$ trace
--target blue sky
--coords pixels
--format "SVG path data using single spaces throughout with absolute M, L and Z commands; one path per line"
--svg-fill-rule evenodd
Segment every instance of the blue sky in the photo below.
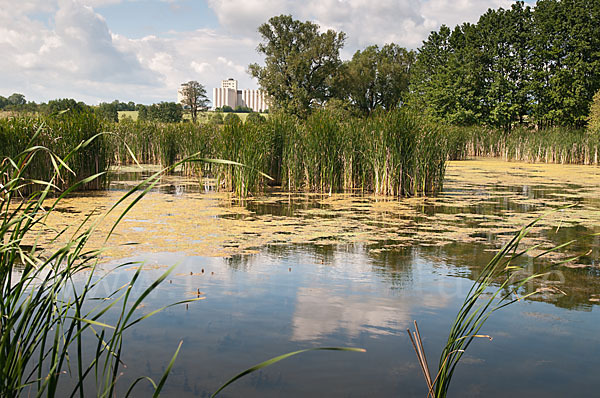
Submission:
M 218 29 L 219 25 L 216 15 L 208 5 L 206 1 L 196 1 L 188 0 L 176 2 L 170 2 L 151 0 L 140 0 L 105 5 L 96 8 L 96 11 L 106 19 L 112 32 L 132 38 L 140 38 L 147 35 L 155 34 L 166 34 L 171 31 L 190 31 L 201 28 Z
M 175 100 L 178 86 L 185 81 L 196 80 L 205 85 L 210 96 L 222 79 L 233 77 L 238 80 L 241 88 L 257 88 L 257 83 L 246 73 L 248 64 L 263 61 L 255 50 L 260 41 L 256 28 L 274 15 L 291 14 L 297 19 L 314 21 L 323 28 L 346 31 L 348 37 L 341 56 L 346 60 L 357 50 L 372 44 L 382 45 L 390 41 L 415 50 L 432 30 L 438 29 L 441 24 L 452 26 L 466 21 L 476 22 L 479 16 L 489 8 L 510 7 L 510 0 L 194 0 L 0 0 L 0 94 L 6 96 L 16 92 L 24 94 L 28 100 L 39 102 L 57 98 L 73 98 L 92 104 L 116 99 L 146 103 Z

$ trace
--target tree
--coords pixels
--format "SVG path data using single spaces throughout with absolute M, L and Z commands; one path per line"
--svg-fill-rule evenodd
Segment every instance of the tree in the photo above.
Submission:
M 174 122 L 179 122 L 182 120 L 183 110 L 181 105 L 174 102 L 161 102 L 161 103 L 148 106 L 138 106 L 138 119 L 143 121 L 145 120 L 165 122 L 165 123 Z
M 101 103 L 93 110 L 99 118 L 108 121 L 115 122 L 119 122 L 118 111 L 118 104 L 112 103 Z
M 224 123 L 227 124 L 237 124 L 241 123 L 241 119 L 240 118 L 237 114 L 233 113 L 227 113 L 225 117 L 224 118 Z
M 183 106 L 190 111 L 192 122 L 195 123 L 197 119 L 197 114 L 199 110 L 206 110 L 208 107 L 208 100 L 204 86 L 196 81 L 190 81 L 181 85 L 181 93 L 183 97 L 182 102 Z
M 253 112 L 252 108 L 245 106 L 238 105 L 234 110 L 234 112 L 239 113 L 249 113 Z
M 46 108 L 47 112 L 51 114 L 56 113 L 62 111 L 69 110 L 74 113 L 78 113 L 87 112 L 91 111 L 91 108 L 83 102 L 78 102 L 73 99 L 63 98 L 65 99 L 57 99 L 49 101 Z
M 514 124 L 534 123 L 541 128 L 559 125 L 581 127 L 585 125 L 593 95 L 600 87 L 600 2 L 584 0 L 539 0 L 533 8 L 520 1 L 513 3 L 510 9 L 488 10 L 475 25 L 464 24 L 451 30 L 443 25 L 438 32 L 432 32 L 419 51 L 411 83 L 412 99 L 433 115 L 455 124 L 486 124 L 510 130 Z
M 410 70 L 415 61 L 415 53 L 392 43 L 380 49 L 376 45 L 368 47 L 362 51 L 357 51 L 351 60 L 346 62 L 337 77 L 335 86 L 341 100 L 349 100 L 361 113 L 369 114 L 378 107 L 389 109 L 396 108 L 406 101 L 405 97 L 408 93 Z
M 223 118 L 223 114 L 220 112 L 214 112 L 210 115 L 209 119 L 209 123 L 218 125 L 222 125 L 224 122 Z
M 594 95 L 592 103 L 590 107 L 590 112 L 588 118 L 588 128 L 595 132 L 600 132 L 600 90 Z
M 282 15 L 271 18 L 267 23 L 260 26 L 258 30 L 263 39 L 263 43 L 259 44 L 257 51 L 265 55 L 265 66 L 261 67 L 257 64 L 250 64 L 249 69 L 250 74 L 257 79 L 261 87 L 266 93 L 271 102 L 272 106 L 298 116 L 305 117 L 310 113 L 312 107 L 323 103 L 332 96 L 331 88 L 332 80 L 341 64 L 339 51 L 343 46 L 346 35 L 342 32 L 337 33 L 331 29 L 324 33 L 319 33 L 319 26 L 309 21 L 303 22 L 295 20 L 289 15 Z
M 17 106 L 20 105 L 25 105 L 26 103 L 25 96 L 22 94 L 16 93 L 11 94 L 7 99 L 9 104 Z

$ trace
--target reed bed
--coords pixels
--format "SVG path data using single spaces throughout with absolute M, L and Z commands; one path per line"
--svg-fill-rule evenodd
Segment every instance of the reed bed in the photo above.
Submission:
M 101 122 L 91 113 L 68 113 L 47 117 L 16 116 L 0 120 L 0 157 L 15 156 L 41 125 L 41 131 L 37 138 L 40 145 L 64 158 L 68 148 L 100 135 L 91 145 L 73 156 L 63 173 L 54 182 L 59 188 L 67 186 L 74 181 L 75 174 L 81 178 L 106 170 L 110 164 L 126 164 L 135 161 L 167 167 L 193 154 L 206 158 L 225 159 L 246 165 L 242 168 L 227 164 L 200 162 L 187 162 L 180 167 L 186 175 L 217 177 L 221 189 L 233 191 L 236 195 L 245 196 L 260 192 L 269 185 L 277 184 L 288 190 L 327 193 L 346 191 L 371 192 L 380 195 L 410 196 L 435 194 L 441 189 L 447 160 L 479 156 L 489 156 L 518 161 L 570 164 L 599 164 L 600 130 L 577 130 L 559 127 L 542 130 L 515 128 L 509 132 L 483 127 L 452 127 L 433 123 L 423 116 L 403 109 L 390 112 L 376 112 L 367 118 L 356 118 L 325 110 L 314 112 L 306 121 L 282 114 L 273 114 L 266 120 L 252 119 L 245 123 L 233 117 L 222 125 L 124 120 L 118 123 Z M 38 153 L 28 169 L 28 178 L 46 180 L 53 169 L 51 157 Z M 86 184 L 85 189 L 100 189 L 106 181 L 103 177 Z M 273 183 L 266 175 L 274 177 Z
M 278 184 L 289 190 L 327 193 L 357 190 L 383 195 L 407 196 L 432 194 L 438 192 L 442 184 L 449 147 L 446 133 L 439 126 L 403 110 L 391 112 L 380 112 L 368 118 L 349 118 L 327 111 L 316 112 L 304 121 L 285 114 L 272 114 L 268 120 L 252 119 L 245 123 L 236 118 L 231 118 L 222 125 L 182 123 L 174 124 L 125 120 L 118 123 L 105 124 L 104 130 L 111 133 L 108 137 L 112 162 L 119 164 L 132 162 L 132 153 L 139 162 L 157 164 L 166 167 L 195 152 L 205 158 L 224 159 L 247 166 L 242 168 L 231 164 L 213 163 L 188 163 L 183 167 L 186 174 L 213 176 L 218 180 L 218 187 L 244 197 L 262 191 L 270 184 Z M 273 183 L 266 175 L 273 176 Z
M 600 131 L 589 129 L 575 129 L 560 127 L 555 127 L 542 130 L 535 130 L 524 128 L 515 128 L 509 132 L 481 127 L 467 127 L 459 128 L 449 128 L 452 144 L 451 159 L 461 159 L 472 156 L 487 156 L 500 157 L 506 160 L 515 160 L 536 163 L 576 164 L 599 165 Z
M 2 122 L 0 139 L 6 141 L 4 156 L 9 156 L 28 138 L 40 123 L 44 123 L 48 132 L 42 142 L 60 153 L 58 145 L 72 145 L 101 132 L 105 132 L 94 148 L 71 161 L 77 169 L 75 174 L 84 176 L 105 169 L 110 164 L 128 164 L 135 159 L 141 163 L 156 164 L 167 167 L 193 154 L 206 158 L 230 160 L 234 164 L 190 162 L 182 166 L 183 172 L 193 175 L 207 175 L 217 178 L 219 188 L 234 192 L 237 196 L 245 196 L 262 191 L 270 184 L 278 184 L 289 190 L 327 193 L 358 190 L 383 195 L 409 196 L 434 194 L 441 189 L 449 146 L 446 132 L 437 125 L 404 110 L 389 112 L 379 112 L 367 118 L 353 118 L 326 111 L 317 111 L 305 121 L 281 114 L 272 114 L 268 120 L 251 119 L 245 123 L 234 117 L 222 124 L 165 123 L 125 120 L 118 123 L 101 123 L 91 115 L 84 117 L 41 120 L 37 119 L 17 118 Z M 38 171 L 41 179 L 50 169 L 47 164 L 31 167 Z M 237 162 L 246 167 L 236 167 Z M 274 183 L 267 176 L 272 174 Z
M 286 136 L 283 150 L 282 169 L 287 177 L 281 181 L 285 188 L 292 190 L 307 190 L 328 193 L 339 191 L 359 190 L 382 195 L 408 196 L 434 194 L 442 187 L 448 148 L 448 143 L 445 132 L 433 124 L 407 111 L 381 112 L 367 118 L 342 119 L 324 111 L 313 114 L 308 120 Z
M 219 185 L 241 197 L 247 196 L 252 192 L 257 192 L 262 190 L 268 180 L 262 171 L 269 169 L 273 146 L 271 136 L 272 130 L 264 128 L 262 123 L 242 123 L 239 118 L 232 118 L 225 121 L 214 146 L 215 152 L 213 157 L 230 160 L 243 164 L 246 167 L 239 167 L 235 165 L 221 164 L 213 165 L 214 173 Z
M 34 135 L 36 136 L 35 144 L 44 150 L 29 153 L 32 158 L 28 164 L 25 177 L 29 179 L 47 181 L 52 177 L 51 183 L 60 189 L 70 186 L 76 181 L 101 172 L 107 169 L 110 163 L 108 138 L 102 132 L 102 125 L 95 115 L 87 112 L 79 113 L 64 112 L 65 113 L 48 117 L 14 117 L 6 119 L 0 119 L 0 159 L 13 158 L 21 153 Z M 89 142 L 71 155 L 59 174 L 53 174 L 57 166 L 57 162 L 66 157 L 74 147 L 85 142 Z M 99 189 L 104 186 L 105 178 L 101 176 L 84 184 L 83 189 Z M 57 156 L 49 156 L 52 152 Z
M 101 296 L 103 276 L 96 269 L 101 249 L 89 249 L 86 244 L 95 232 L 97 224 L 127 198 L 132 197 L 133 201 L 120 215 L 110 232 L 131 208 L 158 182 L 161 173 L 157 173 L 128 192 L 108 212 L 93 222 L 88 219 L 82 222 L 67 243 L 54 249 L 38 247 L 36 236 L 48 217 L 69 193 L 103 176 L 99 173 L 78 180 L 51 201 L 50 197 L 68 164 L 81 165 L 87 163 L 77 158 L 90 153 L 105 136 L 100 134 L 77 144 L 62 159 L 48 148 L 33 144 L 46 139 L 44 133 L 61 131 L 56 125 L 47 130 L 42 124 L 23 146 L 23 150 L 13 157 L 5 158 L 0 167 L 0 326 L 0 397 L 38 396 L 84 396 L 86 391 L 94 390 L 97 396 L 115 396 L 122 368 L 121 356 L 123 348 L 125 331 L 152 315 L 170 306 L 200 300 L 190 299 L 171 304 L 142 316 L 137 310 L 142 302 L 172 272 L 172 267 L 137 296 L 134 292 L 141 272 L 140 266 L 129 282 L 107 296 Z M 126 395 L 130 395 L 140 381 L 147 382 L 154 387 L 154 396 L 158 396 L 167 378 L 180 347 L 181 342 L 158 384 L 148 377 L 140 377 L 131 385 Z M 50 157 L 51 177 L 47 181 L 28 178 L 30 166 L 39 167 L 37 158 Z M 109 314 L 115 314 L 117 321 L 112 324 L 105 323 Z M 65 230 L 56 232 L 55 241 Z M 59 127 L 74 127 L 62 123 Z

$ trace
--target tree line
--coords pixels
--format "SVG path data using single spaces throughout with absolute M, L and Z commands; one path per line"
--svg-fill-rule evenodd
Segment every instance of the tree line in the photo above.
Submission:
M 461 125 L 484 124 L 509 129 L 516 124 L 530 124 L 541 128 L 559 125 L 577 127 L 585 126 L 593 96 L 600 88 L 600 2 L 583 0 L 539 0 L 535 7 L 526 6 L 523 2 L 517 2 L 509 9 L 488 10 L 476 24 L 465 23 L 452 29 L 445 26 L 430 34 L 419 51 L 412 79 L 412 88 L 415 99 L 435 116 Z
M 119 111 L 137 111 L 139 120 L 170 122 L 182 122 L 184 111 L 190 112 L 194 121 L 198 111 L 207 109 L 207 99 L 205 95 L 199 98 L 193 99 L 193 93 L 186 93 L 183 100 L 183 104 L 172 102 L 162 102 L 150 105 L 137 104 L 132 101 L 126 103 L 118 100 L 111 102 L 104 102 L 95 106 L 91 106 L 71 98 L 64 98 L 51 100 L 46 103 L 37 103 L 26 100 L 23 94 L 15 93 L 6 98 L 0 95 L 0 110 L 19 112 L 25 112 L 49 115 L 68 110 L 74 113 L 82 113 L 86 112 L 93 113 L 102 120 L 114 122 L 119 122 Z M 198 82 L 189 82 L 194 83 L 202 87 Z M 190 105 L 190 101 L 195 101 Z
M 342 63 L 339 53 L 347 35 L 331 30 L 321 33 L 315 23 L 297 21 L 288 15 L 275 16 L 258 28 L 263 41 L 256 50 L 265 56 L 265 65 L 251 64 L 248 70 L 271 100 L 271 107 L 303 117 L 320 107 L 343 108 L 359 114 L 369 114 L 378 108 L 389 109 L 409 105 L 440 120 L 458 125 L 488 125 L 508 130 L 519 124 L 542 128 L 556 126 L 582 127 L 586 125 L 593 97 L 600 88 L 600 2 L 583 0 L 539 0 L 534 8 L 517 1 L 510 9 L 488 10 L 476 24 L 465 23 L 452 28 L 444 26 L 430 34 L 417 51 L 408 50 L 393 43 L 381 47 L 371 46 L 355 53 L 351 60 Z

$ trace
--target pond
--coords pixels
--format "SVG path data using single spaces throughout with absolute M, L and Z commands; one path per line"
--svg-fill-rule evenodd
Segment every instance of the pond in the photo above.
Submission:
M 123 374 L 119 381 L 122 392 L 141 374 L 159 379 L 181 339 L 184 343 L 162 395 L 169 397 L 206 397 L 236 373 L 271 357 L 304 348 L 340 346 L 365 348 L 367 353 L 319 351 L 298 355 L 245 377 L 225 390 L 221 397 L 301 397 L 426 396 L 426 386 L 406 330 L 417 319 L 430 365 L 434 371 L 453 320 L 479 271 L 518 229 L 550 210 L 524 240 L 524 247 L 540 244 L 525 260 L 531 273 L 580 253 L 580 258 L 552 268 L 551 274 L 525 287 L 525 291 L 547 288 L 541 293 L 493 314 L 481 332 L 494 338 L 475 340 L 458 367 L 450 389 L 450 396 L 593 396 L 600 386 L 596 371 L 600 367 L 599 344 L 600 265 L 599 258 L 600 208 L 600 167 L 512 163 L 487 158 L 449 163 L 443 191 L 437 198 L 395 199 L 357 193 L 325 195 L 274 191 L 244 200 L 214 190 L 214 181 L 198 181 L 178 175 L 167 176 L 123 219 L 102 257 L 104 270 L 127 261 L 144 261 L 142 277 L 147 285 L 174 264 L 178 267 L 140 308 L 141 314 L 185 298 L 206 297 L 200 301 L 170 308 L 144 321 L 126 335 Z M 68 198 L 49 222 L 49 226 L 71 225 L 89 214 L 100 214 L 146 173 L 124 167 L 113 172 L 110 190 Z M 107 293 L 125 284 L 134 273 L 134 265 L 108 275 L 101 286 Z M 546 247 L 578 239 L 567 248 L 542 259 L 532 258 Z M 116 217 L 112 215 L 103 222 L 94 245 L 102 245 L 102 237 Z M 139 385 L 136 396 L 149 394 L 149 386 Z

